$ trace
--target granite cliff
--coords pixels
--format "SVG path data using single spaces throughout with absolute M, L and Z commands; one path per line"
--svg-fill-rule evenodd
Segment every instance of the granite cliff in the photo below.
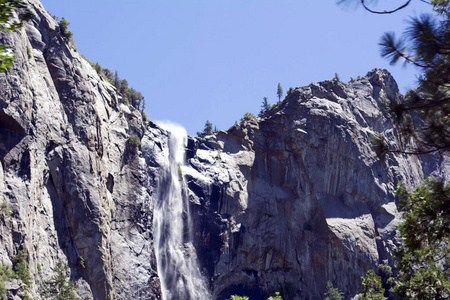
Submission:
M 152 190 L 145 160 L 126 143 L 131 134 L 143 135 L 145 126 L 140 112 L 123 104 L 118 94 L 60 34 L 58 23 L 49 15 L 38 1 L 28 1 L 33 17 L 18 32 L 2 34 L 2 42 L 12 46 L 16 57 L 12 68 L 0 76 L 1 93 L 0 98 L 0 177 L 0 199 L 7 203 L 12 212 L 11 217 L 3 216 L 0 224 L 0 260 L 7 264 L 20 249 L 29 255 L 27 260 L 30 273 L 36 284 L 31 287 L 31 294 L 36 294 L 39 283 L 51 275 L 51 268 L 58 259 L 67 262 L 71 268 L 73 279 L 79 281 L 83 297 L 99 299 L 157 299 L 160 293 L 152 239 L 152 204 L 150 196 Z M 43 267 L 40 273 L 37 268 L 38 263 Z M 80 266 L 80 260 L 84 261 L 85 269 Z
M 183 223 L 188 219 L 191 233 L 183 238 L 197 258 L 201 274 L 211 299 L 224 299 L 235 293 L 245 294 L 259 300 L 279 290 L 285 299 L 321 299 L 329 279 L 350 297 L 360 289 L 359 276 L 378 264 L 391 262 L 390 252 L 396 242 L 395 229 L 399 219 L 394 196 L 395 185 L 400 181 L 409 187 L 415 186 L 423 177 L 439 167 L 439 161 L 389 153 L 385 161 L 378 161 L 368 139 L 374 132 L 383 132 L 392 145 L 405 143 L 399 137 L 391 119 L 384 112 L 389 101 L 403 101 L 393 77 L 386 70 L 373 70 L 363 77 L 348 83 L 325 81 L 298 88 L 263 116 L 202 138 L 188 137 L 185 161 L 179 165 L 179 176 L 184 178 L 184 196 L 188 200 L 183 213 Z M 52 275 L 51 267 L 60 259 L 69 265 L 73 280 L 78 281 L 80 296 L 89 299 L 162 299 L 161 274 L 158 270 L 158 251 L 155 247 L 155 236 L 161 237 L 166 232 L 154 232 L 155 205 L 159 205 L 172 180 L 168 176 L 173 134 L 144 119 L 139 111 L 122 103 L 121 97 L 60 34 L 58 25 L 37 0 L 27 0 L 33 18 L 18 32 L 0 34 L 1 42 L 12 45 L 16 57 L 12 68 L 0 76 L 0 202 L 7 204 L 12 214 L 0 213 L 0 261 L 7 265 L 20 250 L 25 251 L 32 282 L 28 294 L 38 295 L 40 284 Z M 8 299 L 23 299 L 26 289 L 19 280 L 7 281 Z M 139 150 L 128 141 L 135 133 L 143 140 Z M 448 167 L 439 171 L 448 175 Z

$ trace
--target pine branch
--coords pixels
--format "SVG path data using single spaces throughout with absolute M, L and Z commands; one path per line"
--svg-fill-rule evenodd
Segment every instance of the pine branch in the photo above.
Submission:
M 365 4 L 365 0 L 360 0 L 361 3 L 364 8 L 368 11 L 375 14 L 391 14 L 396 12 L 404 8 L 410 4 L 411 0 L 409 0 L 404 4 L 393 10 L 389 11 L 376 11 L 371 9 Z
M 450 98 L 445 98 L 445 99 L 434 101 L 428 101 L 424 104 L 407 106 L 403 106 L 399 108 L 400 110 L 404 111 L 408 111 L 424 109 L 436 107 L 440 107 L 448 103 L 450 103 Z
M 411 155 L 421 155 L 433 153 L 438 152 L 442 150 L 448 150 L 448 146 L 445 146 L 437 148 L 428 150 L 421 150 L 407 151 L 399 149 L 393 150 L 388 150 L 389 153 L 397 153 Z

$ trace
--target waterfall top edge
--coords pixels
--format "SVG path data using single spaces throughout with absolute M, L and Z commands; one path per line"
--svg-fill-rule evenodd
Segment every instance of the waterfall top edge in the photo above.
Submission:
M 163 129 L 178 136 L 183 136 L 187 137 L 187 132 L 185 128 L 181 125 L 175 122 L 174 122 L 167 120 L 159 120 L 154 123 Z

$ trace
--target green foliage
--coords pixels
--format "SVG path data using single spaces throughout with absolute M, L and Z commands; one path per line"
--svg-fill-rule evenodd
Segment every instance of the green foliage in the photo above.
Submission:
M 374 270 L 370 269 L 367 273 L 365 277 L 361 277 L 363 288 L 362 294 L 360 296 L 365 300 L 385 300 L 384 293 L 384 288 L 382 288 L 381 283 L 382 285 L 381 278 L 381 277 L 377 275 L 376 274 Z
M 288 91 L 287 92 L 287 96 L 289 96 L 294 90 L 294 88 L 293 87 L 289 87 Z
M 240 120 L 241 122 L 248 121 L 256 118 L 255 117 L 252 113 L 249 112 L 246 112 L 242 118 Z
M 27 41 L 27 52 L 28 58 L 32 58 L 33 56 L 31 46 L 28 40 Z
M 263 97 L 263 101 L 261 106 L 262 108 L 259 114 L 257 115 L 261 117 L 266 113 L 271 110 L 272 106 L 269 104 L 268 99 L 267 97 Z
M 22 15 L 19 15 L 19 21 L 12 21 L 13 17 L 13 13 L 18 9 L 25 8 L 25 4 L 19 0 L 0 0 L 0 31 L 14 31 L 21 28 L 23 21 L 30 18 L 31 14 L 28 12 Z M 14 59 L 14 55 L 9 51 L 9 45 L 0 44 L 0 73 L 5 72 L 7 68 L 10 68 Z
M 61 35 L 68 41 L 72 44 L 73 44 L 73 39 L 72 41 L 73 34 L 69 29 L 68 31 L 68 27 L 70 24 L 63 16 L 59 22 L 58 22 L 60 30 Z
M 139 148 L 141 144 L 141 142 L 140 138 L 137 134 L 133 134 L 131 135 L 130 135 L 127 141 L 127 142 L 126 146 L 128 150 L 132 152 L 136 152 Z
M 20 250 L 17 255 L 12 258 L 14 274 L 13 276 L 14 278 L 22 280 L 22 281 L 25 285 L 29 287 L 31 284 L 31 277 L 28 270 L 27 261 L 26 263 L 27 254 L 22 250 Z
M 450 297 L 450 273 L 449 269 L 450 261 L 450 219 L 448 215 L 450 208 L 450 186 L 440 181 L 430 179 L 410 193 L 401 184 L 397 188 L 397 195 L 399 199 L 399 210 L 404 212 L 404 221 L 400 224 L 398 229 L 403 239 L 403 244 L 394 250 L 398 260 L 394 266 L 398 273 L 395 277 L 397 285 L 393 288 L 396 294 L 407 299 L 442 299 Z
M 232 297 L 226 300 L 249 300 L 249 297 L 245 296 L 232 295 L 234 296 L 230 296 Z
M 428 14 L 424 14 L 408 19 L 409 26 L 398 40 L 393 32 L 386 33 L 382 38 L 380 44 L 382 48 L 382 56 L 390 60 L 392 65 L 400 61 L 416 66 L 421 72 L 419 79 L 420 85 L 418 89 L 410 92 L 405 103 L 392 103 L 392 113 L 406 138 L 413 138 L 417 145 L 411 152 L 418 153 L 441 152 L 450 150 L 450 103 L 449 99 L 450 93 L 450 46 L 450 7 L 447 1 L 433 1 L 434 9 L 438 14 L 439 19 Z M 420 118 L 421 122 L 411 122 L 410 115 L 413 111 Z M 405 151 L 405 149 L 395 149 Z
M 5 282 L 1 277 L 0 280 L 0 299 L 5 299 L 6 297 L 6 287 Z
M 178 175 L 179 181 L 182 181 L 183 179 L 183 174 L 182 169 L 180 164 L 178 164 Z
M 14 58 L 14 56 L 9 50 L 9 45 L 0 44 L 0 73 L 4 73 L 6 70 L 12 66 Z
M 11 269 L 9 265 L 5 265 L 3 264 L 1 265 L 0 266 L 0 299 L 5 299 L 6 295 L 6 287 L 5 283 L 9 278 L 13 278 L 14 273 Z
M 213 124 L 207 120 L 205 124 L 204 130 L 201 132 L 197 132 L 198 137 L 204 137 L 213 133 Z
M 339 289 L 340 288 L 335 288 L 332 282 L 328 280 L 327 284 L 326 289 L 327 287 L 327 292 L 323 295 L 325 296 L 324 300 L 340 300 L 344 299 L 343 294 Z
M 78 263 L 81 268 L 84 269 L 86 268 L 85 263 L 84 257 L 80 255 L 78 259 Z
M 25 291 L 23 300 L 32 300 L 34 299 L 30 296 L 29 295 L 27 291 Z
M 62 261 L 58 261 L 55 266 L 51 269 L 54 273 L 50 280 L 44 281 L 42 286 L 41 295 L 44 299 L 55 300 L 76 300 L 80 299 L 75 292 L 77 287 L 75 283 L 70 280 L 70 272 L 68 266 L 63 263 Z
M 283 90 L 281 85 L 282 84 L 278 83 L 277 90 L 277 95 L 279 99 L 280 102 L 281 100 L 281 98 L 283 94 Z
M 340 82 L 340 78 L 338 74 L 339 73 L 335 73 L 335 75 L 333 79 L 334 82 Z
M 41 264 L 39 263 L 37 263 L 37 268 L 38 272 L 41 272 L 42 270 Z
M 249 297 L 245 296 L 234 295 L 230 298 L 226 300 L 249 300 Z M 274 297 L 273 295 L 266 300 L 283 300 L 279 292 L 276 292 Z
M 91 65 L 97 73 L 110 83 L 116 87 L 117 92 L 121 94 L 123 103 L 127 105 L 130 105 L 144 113 L 145 105 L 145 101 L 143 95 L 137 91 L 133 88 L 129 87 L 127 79 L 121 79 L 117 71 L 113 72 L 107 68 L 103 68 L 98 62 L 94 64 L 85 58 Z
M 394 280 L 392 267 L 386 264 L 379 264 L 378 266 L 378 270 L 377 274 L 379 274 L 382 280 L 382 285 L 385 289 L 386 290 L 385 295 L 389 294 L 389 299 L 394 298 L 396 297 L 393 293 L 393 289 L 392 289 L 395 284 L 395 280 Z
M 267 299 L 269 300 L 283 300 L 282 297 L 281 297 L 279 292 L 277 292 L 276 291 L 275 296 L 272 296 Z
M 433 10 L 435 10 L 438 14 L 443 15 L 448 17 L 450 14 L 450 0 L 431 0 L 431 2 L 433 6 Z
M 383 134 L 378 132 L 374 132 L 376 133 L 370 135 L 369 137 L 369 141 L 371 142 L 372 147 L 374 150 L 376 154 L 380 159 L 384 159 L 386 155 L 390 152 L 390 150 L 387 145 L 385 138 Z
M 12 213 L 10 208 L 9 207 L 7 202 L 6 201 L 2 201 L 4 202 L 0 203 L 0 211 L 2 214 L 7 216 L 10 217 Z
M 32 15 L 28 10 L 24 13 L 19 15 L 19 20 L 17 21 L 15 20 L 11 22 L 13 16 L 13 12 L 19 9 L 26 9 L 26 4 L 21 0 L 0 0 L 0 31 L 14 31 L 22 27 L 23 21 L 30 19 Z

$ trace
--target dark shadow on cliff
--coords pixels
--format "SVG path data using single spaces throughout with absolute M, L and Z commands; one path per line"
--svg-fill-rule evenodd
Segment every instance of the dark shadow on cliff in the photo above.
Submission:
M 350 205 L 346 205 L 344 202 L 343 197 L 328 195 L 318 194 L 318 199 L 322 208 L 324 214 L 326 218 L 335 218 L 350 219 L 354 219 L 362 215 L 371 213 L 369 208 L 364 202 L 360 201 L 355 202 Z
M 24 128 L 13 118 L 0 110 L 0 159 L 3 165 L 10 164 L 5 162 L 5 156 L 17 145 L 26 137 L 26 132 Z M 25 151 L 21 157 L 13 157 L 16 155 L 12 155 L 11 160 L 15 160 L 20 159 L 19 163 L 20 165 L 18 169 L 19 173 L 18 175 L 22 177 L 27 176 L 25 177 L 29 178 L 29 152 Z
M 2 158 L 16 145 L 24 138 L 26 134 L 25 130 L 18 122 L 8 115 L 1 111 L 0 112 L 0 158 Z
M 223 300 L 230 299 L 232 295 L 246 296 L 250 299 L 267 299 L 269 296 L 263 293 L 260 289 L 256 288 L 253 288 L 244 284 L 238 284 L 240 285 L 235 285 L 227 287 L 217 298 L 217 300 Z
M 72 239 L 72 234 L 65 213 L 62 201 L 58 198 L 57 192 L 54 186 L 52 175 L 49 174 L 49 177 L 45 186 L 50 197 L 52 203 L 53 215 L 53 220 L 57 236 L 59 246 L 62 250 L 67 258 L 69 267 L 71 271 L 71 277 L 75 280 L 82 278 L 86 279 L 83 273 L 84 273 L 81 266 L 79 262 L 79 257 Z

